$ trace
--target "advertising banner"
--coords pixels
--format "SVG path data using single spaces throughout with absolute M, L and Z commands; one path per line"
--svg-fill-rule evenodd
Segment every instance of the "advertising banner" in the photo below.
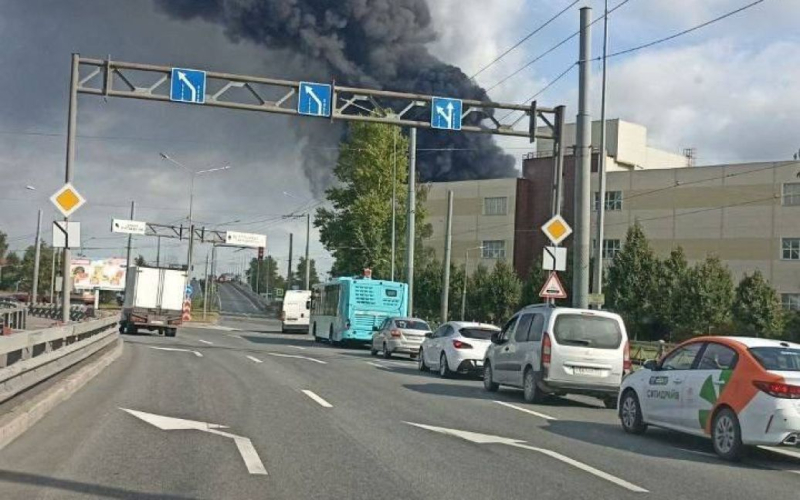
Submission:
M 90 259 L 72 258 L 71 267 L 71 271 L 74 288 L 78 290 L 94 290 L 92 289 L 124 291 L 126 279 L 126 266 L 127 262 L 125 258 Z

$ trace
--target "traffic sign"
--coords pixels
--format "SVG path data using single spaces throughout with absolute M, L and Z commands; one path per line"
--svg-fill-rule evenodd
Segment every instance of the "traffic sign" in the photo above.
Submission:
M 81 233 L 80 222 L 53 221 L 52 233 L 53 247 L 56 248 L 80 248 Z
M 178 102 L 183 102 L 201 104 L 205 103 L 206 75 L 205 71 L 180 68 L 172 68 L 171 75 L 170 100 Z
M 563 299 L 567 298 L 567 294 L 563 285 L 558 277 L 557 273 L 553 271 L 549 275 L 547 280 L 541 290 L 539 294 L 540 297 L 548 299 Z
M 566 271 L 567 249 L 563 247 L 546 246 L 543 250 L 542 267 L 543 270 L 554 271 Z
M 455 130 L 461 130 L 462 122 L 462 101 L 459 99 L 444 98 L 438 97 L 433 97 L 431 109 L 431 126 L 436 129 Z
M 597 294 L 589 294 L 588 299 L 589 306 L 590 305 L 596 305 L 601 306 L 605 305 L 605 296 L 602 292 Z
M 261 234 L 226 231 L 226 244 L 235 246 L 254 247 L 258 248 L 266 246 L 266 235 Z
M 331 99 L 332 89 L 331 85 L 325 84 L 305 82 L 301 82 L 299 87 L 298 108 L 298 113 L 305 115 L 327 117 L 331 116 Z
M 146 231 L 146 222 L 130 220 L 112 219 L 112 232 L 117 233 L 133 234 L 144 235 Z
M 565 219 L 559 214 L 554 216 L 543 225 L 541 229 L 554 245 L 558 245 L 572 233 L 572 229 L 567 223 Z
M 82 206 L 86 201 L 74 187 L 71 183 L 67 183 L 51 196 L 51 202 L 57 207 L 64 217 L 68 217 Z
M 275 288 L 277 289 L 274 289 L 276 299 L 277 298 L 282 298 L 284 295 L 284 289 L 280 288 Z
M 185 293 L 186 297 L 191 297 L 193 294 L 193 288 L 191 284 L 188 284 L 185 289 Z

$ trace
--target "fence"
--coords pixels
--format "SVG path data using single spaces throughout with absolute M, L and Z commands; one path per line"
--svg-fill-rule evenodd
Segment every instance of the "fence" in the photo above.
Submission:
M 630 356 L 633 363 L 641 365 L 646 361 L 650 359 L 660 359 L 663 355 L 671 350 L 675 345 L 662 342 L 631 341 L 630 350 Z
M 62 320 L 62 307 L 58 304 L 35 304 L 28 308 L 29 314 L 37 317 L 56 320 Z M 94 308 L 83 306 L 70 306 L 70 321 L 82 321 L 88 318 L 93 318 L 95 315 Z

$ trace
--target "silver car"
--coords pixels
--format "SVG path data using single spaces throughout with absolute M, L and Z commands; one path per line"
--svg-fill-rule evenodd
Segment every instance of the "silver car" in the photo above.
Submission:
M 417 318 L 403 317 L 389 317 L 379 326 L 374 327 L 372 336 L 371 353 L 374 357 L 381 350 L 385 358 L 389 358 L 394 354 L 408 354 L 413 359 L 418 355 L 420 347 L 426 336 L 431 330 L 429 325 L 423 320 Z

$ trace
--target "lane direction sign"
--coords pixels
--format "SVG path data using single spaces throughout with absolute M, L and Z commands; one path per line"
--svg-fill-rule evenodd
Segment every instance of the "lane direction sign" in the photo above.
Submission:
M 112 224 L 111 228 L 112 232 L 117 233 L 144 235 L 146 231 L 146 222 L 130 220 L 116 219 L 112 219 Z
M 183 102 L 201 104 L 205 103 L 206 77 L 206 71 L 178 68 L 172 68 L 171 75 L 170 100 L 177 102 Z
M 462 124 L 462 113 L 463 105 L 461 100 L 457 99 L 437 97 L 433 97 L 431 108 L 431 128 L 447 130 L 461 130 Z
M 555 271 L 551 271 L 546 281 L 539 294 L 540 297 L 548 299 L 563 299 L 567 298 L 566 291 L 557 274 Z
M 558 245 L 572 233 L 572 228 L 567 223 L 565 219 L 559 214 L 554 216 L 543 225 L 541 229 L 554 245 Z
M 68 217 L 82 206 L 87 201 L 75 188 L 71 183 L 66 183 L 51 196 L 50 200 L 62 214 L 64 217 Z
M 331 114 L 331 100 L 332 88 L 330 84 L 325 84 L 306 82 L 301 82 L 299 87 L 298 106 L 298 113 L 311 116 L 329 117 Z

